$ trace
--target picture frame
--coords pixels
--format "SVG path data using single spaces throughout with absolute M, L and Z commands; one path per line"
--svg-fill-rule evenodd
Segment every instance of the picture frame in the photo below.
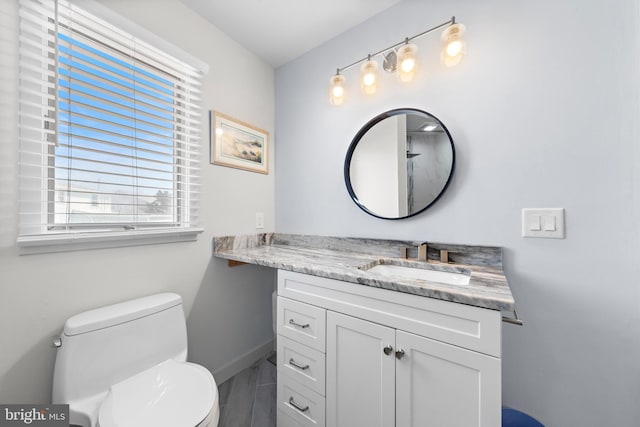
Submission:
M 268 174 L 269 132 L 234 118 L 212 110 L 210 113 L 211 163 L 218 165 L 264 174 Z

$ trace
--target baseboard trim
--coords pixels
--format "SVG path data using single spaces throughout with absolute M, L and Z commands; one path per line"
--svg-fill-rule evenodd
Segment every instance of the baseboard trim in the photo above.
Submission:
M 243 370 L 249 367 L 260 358 L 265 357 L 274 351 L 274 337 L 266 342 L 250 350 L 227 363 L 212 372 L 217 384 L 219 385 Z

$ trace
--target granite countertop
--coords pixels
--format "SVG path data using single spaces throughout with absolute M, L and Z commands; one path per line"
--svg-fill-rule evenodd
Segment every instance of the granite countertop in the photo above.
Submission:
M 254 235 L 214 237 L 214 257 L 240 262 L 296 272 L 390 290 L 496 310 L 511 312 L 515 311 L 515 303 L 502 267 L 502 249 L 498 247 L 455 245 L 428 242 L 428 261 L 417 261 L 417 247 L 421 242 L 407 241 L 297 235 L 266 233 Z M 469 285 L 454 285 L 424 280 L 387 276 L 367 271 L 367 267 L 381 263 L 386 264 L 407 265 L 443 271 L 463 272 L 470 275 Z M 446 264 L 439 262 L 440 249 L 449 250 L 451 263 Z M 408 248 L 407 259 L 399 257 L 403 248 Z

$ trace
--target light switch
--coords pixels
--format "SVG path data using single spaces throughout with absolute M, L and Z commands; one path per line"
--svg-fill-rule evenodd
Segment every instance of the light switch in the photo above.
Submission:
M 547 231 L 556 231 L 556 225 L 555 216 L 545 215 L 544 217 L 543 215 L 544 230 Z
M 539 215 L 533 215 L 529 218 L 529 222 L 528 229 L 531 231 L 537 231 L 541 230 L 541 216 Z
M 522 237 L 551 238 L 564 238 L 564 208 L 524 208 L 522 211 Z

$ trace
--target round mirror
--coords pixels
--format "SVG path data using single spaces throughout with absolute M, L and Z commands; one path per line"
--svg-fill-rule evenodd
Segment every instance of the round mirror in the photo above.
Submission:
M 402 219 L 418 214 L 434 204 L 446 189 L 453 173 L 455 161 L 454 145 L 450 133 L 441 121 L 431 114 L 417 109 L 396 109 L 381 114 L 371 120 L 356 134 L 347 152 L 344 169 L 345 179 L 349 194 L 356 204 L 367 213 L 382 219 Z

